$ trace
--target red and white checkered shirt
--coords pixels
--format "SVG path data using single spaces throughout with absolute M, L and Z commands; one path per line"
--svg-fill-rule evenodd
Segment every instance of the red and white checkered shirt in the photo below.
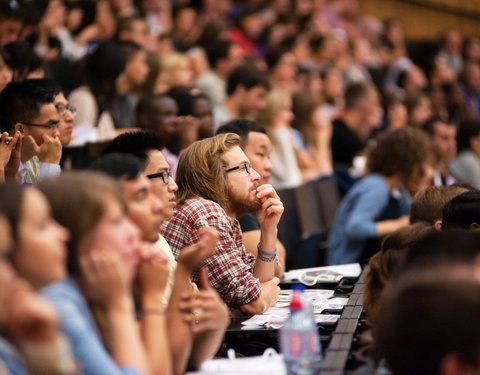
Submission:
M 198 241 L 199 237 L 196 231 L 203 227 L 210 227 L 215 229 L 219 232 L 220 236 L 216 246 L 216 251 L 214 255 L 201 264 L 201 267 L 208 267 L 208 277 L 213 286 L 228 306 L 236 308 L 260 298 L 261 288 L 260 282 L 252 273 L 255 262 L 255 257 L 245 251 L 242 241 L 240 226 L 237 220 L 232 220 L 220 205 L 213 201 L 200 198 L 188 200 L 176 210 L 173 216 L 170 220 L 163 223 L 161 233 L 170 245 L 176 258 L 182 249 Z M 198 268 L 192 274 L 193 281 L 198 281 Z

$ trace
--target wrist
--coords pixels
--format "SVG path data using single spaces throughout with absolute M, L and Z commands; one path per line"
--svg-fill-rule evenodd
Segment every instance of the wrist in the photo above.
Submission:
M 124 297 L 118 298 L 117 300 L 113 301 L 105 307 L 108 313 L 108 314 L 125 313 L 133 312 L 134 311 L 134 307 L 133 300 L 126 296 Z
M 176 272 L 179 273 L 187 274 L 189 276 L 193 271 L 194 267 L 191 267 L 188 263 L 184 262 L 183 263 L 181 259 L 178 259 L 177 262 Z
M 49 156 L 41 157 L 39 155 L 39 160 L 44 163 L 55 164 L 59 165 L 61 158 L 58 158 Z
M 262 233 L 258 245 L 262 250 L 270 252 L 275 251 L 277 240 L 277 236 L 272 234 L 273 235 L 264 235 L 264 233 Z
M 257 246 L 257 258 L 265 262 L 271 262 L 275 260 L 277 256 L 277 253 L 275 248 L 273 251 L 267 251 L 262 249 L 259 242 L 259 244 Z
M 153 308 L 158 308 L 163 307 L 163 291 L 161 292 L 152 292 L 146 293 L 143 297 L 142 295 L 141 304 L 142 308 L 144 309 L 148 307 Z
M 167 312 L 167 310 L 164 305 L 161 307 L 146 307 L 141 310 L 141 317 L 144 318 L 148 316 L 154 316 L 165 317 Z

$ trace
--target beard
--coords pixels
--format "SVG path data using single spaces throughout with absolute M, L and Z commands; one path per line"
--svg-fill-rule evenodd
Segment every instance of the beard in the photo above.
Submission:
M 233 191 L 231 185 L 228 194 L 228 202 L 230 211 L 236 215 L 236 217 L 240 217 L 246 214 L 251 213 L 255 213 L 261 208 L 262 204 L 261 200 L 256 197 L 249 194 L 241 197 Z M 248 193 L 257 188 L 258 185 L 255 185 Z

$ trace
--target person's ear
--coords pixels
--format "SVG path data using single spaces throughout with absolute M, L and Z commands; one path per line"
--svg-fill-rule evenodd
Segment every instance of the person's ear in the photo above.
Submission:
M 22 123 L 18 122 L 14 125 L 14 128 L 13 133 L 14 135 L 16 131 L 19 131 L 23 136 L 25 128 L 25 127 Z
M 436 231 L 440 232 L 442 229 L 442 220 L 436 220 L 433 226 Z
M 479 230 L 480 228 L 480 224 L 476 223 L 478 222 L 474 222 L 470 224 L 470 230 Z

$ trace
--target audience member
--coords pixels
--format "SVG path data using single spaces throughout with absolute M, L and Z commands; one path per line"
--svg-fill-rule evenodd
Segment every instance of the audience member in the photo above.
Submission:
M 414 197 L 410 209 L 410 223 L 413 224 L 418 222 L 422 222 L 434 226 L 436 230 L 440 230 L 444 206 L 453 198 L 469 190 L 470 189 L 460 186 L 452 185 L 450 186 L 432 186 L 419 191 Z
M 220 126 L 233 119 L 248 119 L 253 120 L 258 110 L 265 108 L 267 92 L 269 84 L 265 74 L 253 66 L 245 65 L 241 65 L 231 71 L 227 79 L 227 87 L 226 92 L 227 96 L 221 105 L 214 107 L 214 126 L 215 130 Z
M 38 79 L 31 82 L 48 91 L 53 91 L 54 97 L 53 102 L 60 116 L 60 124 L 58 128 L 60 134 L 59 137 L 62 146 L 66 146 L 72 141 L 73 122 L 77 112 L 76 108 L 70 105 L 62 89 L 55 81 L 48 79 Z
M 116 35 L 116 39 L 120 42 L 132 42 L 140 46 L 147 51 L 153 51 L 155 47 L 155 42 L 149 30 L 146 20 L 139 16 L 132 16 L 130 17 L 122 18 L 118 20 Z
M 462 57 L 462 36 L 458 31 L 453 29 L 449 29 L 444 32 L 441 36 L 439 44 L 440 48 L 438 55 L 439 58 L 453 71 L 455 75 L 458 75 L 462 69 L 463 62 Z
M 43 61 L 34 51 L 30 44 L 26 41 L 18 41 L 6 45 L 4 47 L 10 56 L 13 76 L 13 81 L 22 81 L 27 79 L 44 78 Z
M 477 281 L 451 276 L 446 279 L 444 274 L 429 278 L 406 278 L 389 291 L 379 314 L 377 345 L 385 359 L 393 375 L 422 374 L 428 375 L 477 373 L 480 369 L 477 352 L 480 348 L 480 332 L 472 322 L 480 311 L 478 295 L 480 287 Z
M 367 277 L 364 299 L 364 305 L 370 326 L 374 326 L 377 321 L 379 304 L 382 294 L 385 289 L 397 275 L 398 271 L 402 265 L 408 249 L 413 244 L 432 230 L 430 226 L 425 223 L 421 223 L 412 224 L 397 230 L 388 235 L 383 239 L 380 251 L 376 253 L 370 258 L 369 263 L 370 270 Z
M 477 117 L 480 116 L 480 63 L 476 62 L 470 62 L 465 65 L 459 77 L 461 82 L 463 86 L 463 96 L 465 101 L 470 108 Z
M 0 46 L 4 46 L 10 43 L 15 42 L 19 39 L 21 31 L 24 25 L 26 17 L 24 4 L 17 1 L 13 2 L 8 0 L 2 0 L 0 3 Z
M 370 174 L 358 181 L 346 195 L 337 212 L 333 228 L 328 240 L 327 255 L 327 264 L 339 264 L 357 262 L 366 262 L 379 248 L 378 238 L 390 233 L 408 224 L 408 216 L 411 199 L 404 187 L 413 179 L 420 179 L 423 172 L 423 168 L 428 158 L 428 140 L 421 131 L 409 128 L 404 128 L 384 133 L 378 137 L 376 146 L 369 152 L 367 166 Z
M 116 136 L 115 128 L 111 112 L 112 101 L 117 93 L 117 88 L 116 84 L 117 78 L 123 73 L 128 60 L 118 44 L 114 42 L 103 42 L 92 53 L 86 56 L 83 68 L 84 80 L 84 84 L 71 92 L 68 99 L 71 105 L 75 106 L 78 111 L 74 121 L 74 128 L 73 135 L 76 145 L 80 145 L 85 143 L 111 139 Z
M 297 155 L 297 147 L 294 141 L 294 136 L 291 124 L 294 116 L 292 110 L 292 101 L 290 93 L 286 90 L 274 89 L 268 93 L 266 100 L 266 107 L 258 113 L 257 120 L 261 125 L 265 127 L 272 142 L 273 147 L 271 159 L 272 165 L 271 177 L 271 182 L 274 187 L 278 189 L 297 187 L 301 184 L 303 180 Z
M 14 136 L 17 131 L 22 141 L 20 155 L 15 155 L 19 177 L 21 183 L 35 184 L 40 180 L 60 173 L 60 160 L 62 152 L 62 146 L 59 129 L 60 123 L 60 116 L 54 102 L 54 92 L 50 90 L 45 90 L 33 80 L 28 80 L 23 82 L 11 82 L 0 94 L 0 125 L 3 131 L 8 132 Z
M 17 275 L 13 269 L 8 256 L 17 250 L 20 245 L 25 250 L 33 245 L 32 238 L 26 238 L 24 228 L 24 212 L 19 214 L 18 199 L 22 194 L 21 187 L 13 183 L 0 185 L 0 193 L 3 199 L 0 203 L 0 231 L 1 235 L 0 248 L 0 267 L 1 271 L 0 294 L 0 303 L 2 310 L 0 317 L 0 328 L 2 332 L 0 339 L 0 372 L 7 374 L 37 374 L 46 373 L 64 375 L 72 375 L 77 373 L 77 366 L 72 355 L 69 343 L 60 332 L 58 318 L 54 307 L 47 301 L 39 296 L 28 283 Z M 19 226 L 11 228 L 10 224 Z M 23 225 L 18 224 L 19 218 Z
M 341 117 L 333 122 L 333 131 L 331 140 L 332 156 L 334 169 L 336 173 L 344 182 L 344 186 L 341 186 L 346 193 L 357 176 L 352 176 L 349 170 L 353 165 L 354 158 L 365 152 L 366 144 L 372 130 L 370 120 L 372 113 L 379 108 L 379 104 L 378 95 L 374 87 L 366 84 L 352 84 L 346 88 L 345 97 L 345 109 Z
M 201 74 L 195 81 L 195 85 L 210 98 L 213 106 L 218 106 L 222 104 L 226 96 L 227 77 L 231 71 L 243 62 L 243 54 L 239 46 L 228 40 L 220 39 L 207 46 L 206 51 L 210 69 Z
M 467 227 L 466 229 L 452 227 L 439 231 L 432 231 L 413 243 L 407 251 L 398 273 L 400 276 L 416 270 L 420 272 L 430 269 L 444 269 L 453 268 L 457 265 L 461 265 L 478 266 L 480 250 L 480 233 Z
M 252 121 L 246 120 L 232 120 L 219 128 L 215 134 L 232 133 L 240 135 L 240 146 L 249 160 L 253 168 L 260 176 L 260 182 L 264 184 L 268 183 L 271 175 L 272 165 L 270 158 L 272 151 L 272 144 L 264 128 Z M 257 216 L 253 213 L 248 213 L 238 219 L 242 232 L 242 239 L 247 251 L 257 257 L 258 255 L 257 245 L 260 241 L 261 231 Z M 286 252 L 284 247 L 281 242 L 277 239 L 276 243 L 277 259 L 278 261 L 276 266 L 275 275 L 280 278 L 285 270 Z
M 69 172 L 57 177 L 43 181 L 40 187 L 50 202 L 53 217 L 70 231 L 66 263 L 64 253 L 54 253 L 48 258 L 44 258 L 49 265 L 38 270 L 59 270 L 63 273 L 42 287 L 41 294 L 54 303 L 59 315 L 62 331 L 70 341 L 75 357 L 86 374 L 105 373 L 119 374 L 129 371 L 145 374 L 159 366 L 154 358 L 162 360 L 161 368 L 169 369 L 168 347 L 165 341 L 161 323 L 164 318 L 159 314 L 144 314 L 140 327 L 144 335 L 144 343 L 137 325 L 131 288 L 138 264 L 144 265 L 137 277 L 140 281 L 140 298 L 143 310 L 156 309 L 156 297 L 162 294 L 168 273 L 165 261 L 149 254 L 140 242 L 140 231 L 126 216 L 125 205 L 120 188 L 114 181 L 102 175 L 83 172 Z M 39 258 L 25 253 L 25 260 L 29 260 L 34 270 Z M 44 241 L 51 248 L 51 235 L 43 235 Z M 156 272 L 158 281 L 148 277 L 151 272 Z M 157 330 L 156 338 L 152 340 L 150 329 Z M 157 353 L 151 357 L 152 344 Z M 44 205 L 46 211 L 48 206 L 45 200 Z M 65 268 L 68 264 L 68 276 Z
M 178 195 L 178 207 L 172 218 L 162 226 L 162 233 L 172 247 L 177 258 L 181 256 L 182 249 L 198 239 L 197 229 L 204 227 L 216 228 L 221 235 L 216 247 L 215 254 L 201 265 L 208 267 L 209 279 L 224 301 L 231 307 L 240 308 L 244 313 L 255 314 L 263 312 L 269 307 L 274 305 L 278 297 L 278 278 L 274 277 L 276 253 L 277 225 L 283 211 L 283 207 L 275 191 L 270 185 L 264 184 L 260 185 L 260 175 L 252 168 L 248 159 L 239 146 L 241 138 L 237 135 L 228 133 L 195 142 L 181 156 L 177 173 Z M 256 212 L 261 228 L 261 237 L 258 246 L 258 258 L 246 253 L 242 241 L 240 226 L 236 218 L 251 212 Z M 194 281 L 198 279 L 198 270 L 191 275 Z
M 187 136 L 192 142 L 185 142 L 185 148 L 194 141 L 213 136 L 213 108 L 210 99 L 204 94 L 200 92 L 195 88 L 191 88 L 187 86 L 178 86 L 168 91 L 168 95 L 172 97 L 177 103 L 179 116 L 191 116 L 199 121 L 188 121 L 188 126 L 184 126 L 183 132 L 192 133 Z
M 456 137 L 457 131 L 454 125 L 444 121 L 439 118 L 432 118 L 425 123 L 422 128 L 429 136 L 431 141 L 432 151 L 433 183 L 434 186 L 449 185 L 455 182 L 453 178 L 448 172 L 447 166 L 450 161 L 452 161 L 456 154 L 457 150 L 457 146 Z
M 89 320 L 89 315 L 85 302 L 81 298 L 75 303 L 70 299 L 70 306 L 67 301 L 67 288 L 64 279 L 66 275 L 65 252 L 65 245 L 68 238 L 68 232 L 51 218 L 48 202 L 38 190 L 32 188 L 25 190 L 17 187 L 16 191 L 9 194 L 8 206 L 4 211 L 10 221 L 16 244 L 11 255 L 12 261 L 20 276 L 28 280 L 35 289 L 41 288 L 41 293 L 45 296 L 47 290 L 51 290 L 56 285 L 65 285 L 64 294 L 57 295 L 64 304 L 58 301 L 52 301 L 58 310 L 61 330 L 70 342 L 75 357 L 79 362 L 86 373 L 95 373 L 95 371 L 111 371 L 115 373 L 121 373 L 96 336 L 94 325 Z M 121 314 L 115 317 L 116 321 L 112 327 L 114 336 L 118 338 L 123 337 L 118 335 L 122 329 L 124 334 L 133 334 L 127 341 L 125 336 L 117 342 L 114 351 L 114 355 L 122 355 L 118 358 L 123 366 L 132 366 L 132 372 L 135 367 L 141 372 L 145 372 L 143 367 L 136 367 L 141 363 L 134 359 L 141 346 L 135 346 L 136 333 L 133 324 L 133 310 L 132 313 L 132 324 L 128 333 L 127 322 Z M 125 348 L 125 344 L 133 344 L 129 351 L 119 351 L 121 347 Z M 83 312 L 78 311 L 80 300 L 83 305 Z M 78 329 L 76 337 L 79 341 L 73 339 L 75 329 Z M 102 285 L 94 285 L 98 288 Z M 69 296 L 74 297 L 71 292 Z
M 432 105 L 431 101 L 427 95 L 421 92 L 414 92 L 416 93 L 411 93 L 405 97 L 404 103 L 406 107 L 408 115 L 408 119 L 407 124 L 413 127 L 420 127 L 428 120 L 432 117 Z
M 181 149 L 180 140 L 180 123 L 177 119 L 178 107 L 175 101 L 170 96 L 162 94 L 154 94 L 142 97 L 137 105 L 136 112 L 137 123 L 140 128 L 147 131 L 152 131 L 159 135 L 166 146 L 163 152 L 172 170 L 172 174 L 175 178 L 178 162 L 178 155 Z
M 13 79 L 13 64 L 11 60 L 10 56 L 4 47 L 0 47 L 0 91 L 4 89 L 7 84 Z
M 149 72 L 149 67 L 147 64 L 147 52 L 138 45 L 132 42 L 120 42 L 119 46 L 126 59 L 125 67 L 121 74 L 115 79 L 116 94 L 112 99 L 110 112 L 116 129 L 123 129 L 136 127 L 135 116 L 135 109 L 138 99 L 134 93 L 136 87 L 140 87 L 145 81 Z
M 454 178 L 460 182 L 469 184 L 476 189 L 480 189 L 480 122 L 479 118 L 474 120 L 466 121 L 460 125 L 457 136 L 458 155 L 448 164 L 448 169 Z
M 442 230 L 453 228 L 459 228 L 467 230 L 477 230 L 480 226 L 480 211 L 478 208 L 480 200 L 480 191 L 475 190 L 471 191 L 468 191 L 458 195 L 449 201 L 444 207 L 442 217 Z
M 156 82 L 154 92 L 156 93 L 163 94 L 174 87 L 181 86 L 191 86 L 194 79 L 194 73 L 190 59 L 186 55 L 176 52 L 164 53 L 160 58 L 160 63 L 161 69 Z

